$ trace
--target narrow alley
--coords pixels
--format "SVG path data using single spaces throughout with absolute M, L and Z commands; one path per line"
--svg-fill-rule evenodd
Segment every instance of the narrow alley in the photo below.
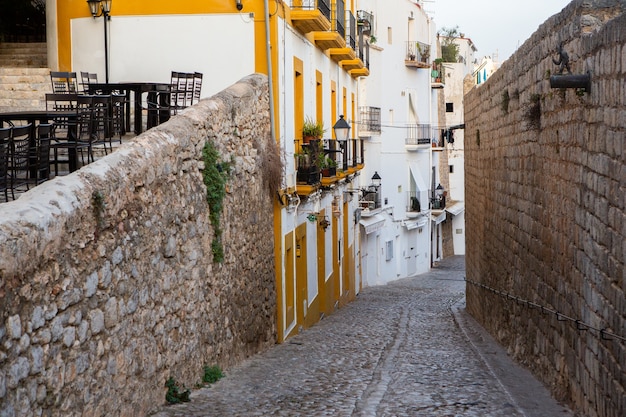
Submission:
M 313 327 L 262 354 L 256 356 L 225 372 L 225 377 L 208 388 L 192 391 L 191 402 L 173 406 L 164 405 L 154 416 L 158 417 L 199 416 L 481 416 L 524 416 L 528 417 L 573 416 L 569 410 L 552 399 L 546 389 L 528 372 L 514 364 L 503 351 L 464 310 L 464 256 L 447 258 L 429 273 L 379 286 L 364 289 L 355 301 Z

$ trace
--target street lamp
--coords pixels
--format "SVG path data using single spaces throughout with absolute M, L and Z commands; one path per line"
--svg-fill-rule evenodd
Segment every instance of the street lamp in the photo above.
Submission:
M 371 179 L 372 181 L 372 183 L 377 190 L 380 185 L 381 185 L 382 179 L 376 170 L 375 172 Z
M 105 59 L 105 80 L 107 84 L 109 81 L 109 65 L 108 36 L 108 25 L 107 23 L 110 19 L 110 15 L 112 0 L 87 0 L 88 5 L 91 13 L 94 19 L 98 17 L 103 16 L 104 26 L 104 37 Z
M 347 141 L 349 136 L 350 126 L 345 119 L 343 115 L 340 115 L 340 119 L 337 121 L 333 127 L 335 134 L 336 140 L 341 141 Z

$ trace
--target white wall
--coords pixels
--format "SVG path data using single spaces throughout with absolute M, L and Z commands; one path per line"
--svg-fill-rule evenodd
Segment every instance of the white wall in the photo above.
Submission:
M 209 97 L 255 71 L 255 48 L 253 19 L 244 19 L 240 14 L 226 15 L 113 16 L 108 23 L 110 82 L 137 81 L 170 82 L 171 71 L 203 72 L 202 97 Z M 76 71 L 98 72 L 98 81 L 105 82 L 104 55 L 104 27 L 103 18 L 80 18 L 71 21 L 72 47 L 72 68 Z

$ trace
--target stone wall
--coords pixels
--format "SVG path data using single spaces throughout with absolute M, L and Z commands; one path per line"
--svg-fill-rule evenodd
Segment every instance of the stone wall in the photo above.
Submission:
M 468 309 L 507 349 L 518 360 L 527 366 L 549 386 L 558 399 L 565 401 L 584 416 L 626 416 L 626 279 L 624 264 L 626 257 L 626 158 L 626 1 L 573 1 L 559 14 L 546 21 L 537 31 L 485 84 L 472 90 L 465 98 L 465 137 Z M 591 91 L 551 88 L 549 78 L 558 68 L 553 62 L 556 46 L 562 42 L 569 55 L 572 73 L 591 75 Z
M 170 376 L 190 388 L 200 381 L 204 365 L 219 365 L 224 369 L 275 343 L 275 279 L 273 259 L 273 202 L 263 166 L 277 154 L 276 146 L 269 134 L 268 82 L 265 76 L 252 75 L 211 98 L 205 100 L 123 146 L 114 153 L 67 176 L 58 177 L 21 196 L 17 201 L 0 205 L 0 416 L 140 416 L 165 403 L 165 382 Z M 225 260 L 214 264 L 211 246 L 214 230 L 210 223 L 202 172 L 204 165 L 202 150 L 208 140 L 217 148 L 224 162 L 233 162 L 221 217 Z

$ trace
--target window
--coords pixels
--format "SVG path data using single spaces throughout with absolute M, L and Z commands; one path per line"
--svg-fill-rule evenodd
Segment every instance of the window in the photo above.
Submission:
M 449 173 L 454 173 L 454 165 L 449 165 Z
M 449 102 L 450 103 L 446 103 L 446 112 L 454 112 L 454 107 L 453 103 Z
M 386 241 L 386 261 L 389 261 L 393 259 L 393 241 Z

